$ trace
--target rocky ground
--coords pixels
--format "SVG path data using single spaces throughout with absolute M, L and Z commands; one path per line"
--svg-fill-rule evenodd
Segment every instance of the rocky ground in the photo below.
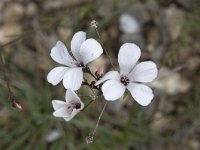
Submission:
M 148 150 L 200 150 L 200 119 L 199 115 L 200 111 L 200 41 L 200 4 L 198 0 L 132 0 L 128 1 L 112 0 L 107 1 L 83 0 L 47 0 L 43 1 L 37 0 L 0 0 L 0 49 L 5 66 L 1 64 L 0 77 L 0 94 L 1 98 L 0 113 L 0 149 L 66 149 L 75 150 L 79 149 Z M 58 40 L 62 40 L 69 47 L 72 35 L 79 30 L 83 30 L 87 32 L 88 36 L 98 39 L 96 32 L 90 26 L 90 22 L 95 19 L 98 23 L 98 26 L 101 37 L 106 48 L 112 57 L 112 61 L 117 65 L 117 56 L 119 48 L 124 42 L 132 42 L 138 44 L 142 50 L 142 57 L 139 61 L 148 60 L 153 60 L 158 64 L 159 72 L 158 78 L 150 84 L 155 93 L 155 97 L 151 104 L 147 107 L 142 107 L 135 103 L 128 97 L 126 101 L 122 100 L 109 104 L 108 108 L 104 114 L 95 137 L 94 143 L 90 145 L 85 144 L 85 138 L 94 127 L 104 101 L 98 100 L 71 122 L 67 123 L 52 117 L 52 113 L 51 98 L 63 98 L 64 88 L 60 85 L 53 88 L 46 80 L 46 75 L 53 66 L 53 62 L 49 56 L 50 51 L 52 47 Z M 23 107 L 23 111 L 13 108 L 8 100 L 8 92 L 4 75 L 5 69 L 11 89 Z M 93 71 L 99 66 L 104 66 L 105 70 L 111 67 L 106 56 L 104 56 L 96 62 Z M 81 93 L 85 93 L 83 88 Z

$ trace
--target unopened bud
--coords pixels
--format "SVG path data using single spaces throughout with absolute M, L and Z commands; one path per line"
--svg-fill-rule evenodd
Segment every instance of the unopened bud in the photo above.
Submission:
M 95 74 L 98 78 L 102 78 L 102 77 L 104 74 L 104 68 L 103 67 L 99 67 L 95 73 Z
M 23 109 L 22 106 L 15 96 L 11 95 L 9 95 L 7 99 L 8 99 L 8 100 L 11 104 L 11 106 L 17 109 L 22 110 Z
M 97 28 L 98 26 L 98 25 L 97 21 L 93 20 L 92 20 L 90 24 L 91 27 L 93 28 Z
M 90 93 L 90 97 L 93 101 L 97 99 L 97 97 L 98 97 L 96 93 L 92 93 L 91 95 Z
M 91 134 L 87 136 L 86 139 L 86 143 L 89 144 L 93 143 L 94 139 L 94 138 L 93 134 Z
M 11 101 L 12 107 L 22 110 L 22 107 L 19 101 L 15 100 L 13 100 Z

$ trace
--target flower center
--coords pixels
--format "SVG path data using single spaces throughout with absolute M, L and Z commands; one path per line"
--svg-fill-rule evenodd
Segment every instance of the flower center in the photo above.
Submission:
M 69 110 L 73 111 L 73 109 L 80 109 L 81 107 L 81 103 L 77 102 L 72 102 L 74 103 L 70 103 L 72 104 L 68 106 L 67 109 L 71 109 Z
M 75 109 L 80 109 L 81 107 L 81 103 L 75 103 L 74 106 Z
M 81 62 L 80 62 L 76 64 L 78 68 L 79 67 L 85 67 L 83 63 Z
M 126 87 L 130 82 L 130 81 L 128 77 L 124 75 L 121 75 L 120 79 L 121 83 L 125 85 Z

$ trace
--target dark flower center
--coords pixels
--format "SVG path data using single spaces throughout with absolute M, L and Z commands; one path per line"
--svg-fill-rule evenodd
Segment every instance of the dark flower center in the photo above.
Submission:
M 75 103 L 74 106 L 75 109 L 77 109 L 81 108 L 81 103 Z
M 69 106 L 66 108 L 71 109 L 72 112 L 73 110 L 74 109 L 80 109 L 81 107 L 81 103 L 77 102 L 73 103 Z
M 124 75 L 121 75 L 120 79 L 121 83 L 125 85 L 126 87 L 130 82 L 130 81 L 128 77 Z
M 85 67 L 83 63 L 81 62 L 76 64 L 78 68 L 79 67 Z

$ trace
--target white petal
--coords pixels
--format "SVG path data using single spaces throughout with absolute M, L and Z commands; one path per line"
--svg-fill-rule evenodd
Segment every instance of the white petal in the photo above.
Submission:
M 84 105 L 81 101 L 81 107 L 78 109 L 73 109 L 73 110 L 70 116 L 68 117 L 63 118 L 67 121 L 69 121 L 78 113 L 84 108 Z
M 55 111 L 56 110 L 66 106 L 66 102 L 58 100 L 52 100 L 52 105 Z
M 69 117 L 70 116 L 70 112 L 68 112 L 67 107 L 68 106 L 64 107 L 63 107 L 59 109 L 58 109 L 54 112 L 53 113 L 54 116 L 57 117 Z
M 77 90 L 80 88 L 83 80 L 83 72 L 81 67 L 76 67 L 78 68 L 71 68 L 67 70 L 63 78 L 63 84 L 66 89 L 71 89 L 76 91 Z
M 100 56 L 103 52 L 103 50 L 101 46 L 96 40 L 92 39 L 87 39 L 81 46 L 80 51 L 81 59 L 84 64 L 85 65 L 90 62 L 94 60 Z
M 50 71 L 47 76 L 47 78 L 48 82 L 52 84 L 53 85 L 57 85 L 63 78 L 66 72 L 69 68 L 67 67 L 56 67 Z
M 70 55 L 69 54 L 66 47 L 65 47 L 64 43 L 63 43 L 60 41 L 58 41 L 54 47 L 52 49 L 50 55 L 54 61 L 55 61 L 61 64 L 66 65 L 72 67 L 70 66 L 74 66 L 74 61 Z
M 140 48 L 136 45 L 132 43 L 126 43 L 124 44 L 120 47 L 120 48 L 118 56 L 118 60 L 120 68 L 120 74 L 127 74 L 132 70 L 139 58 L 141 54 L 141 52 Z
M 71 44 L 71 48 L 73 55 L 76 59 L 76 60 L 80 60 L 80 55 L 79 51 L 80 53 L 80 48 L 82 44 L 86 39 L 86 33 L 82 31 L 78 31 L 80 32 L 75 33 L 72 39 Z
M 70 89 L 69 88 L 66 92 L 65 97 L 66 102 L 77 101 L 81 102 L 80 101 L 80 99 L 76 93 Z
M 109 101 L 113 101 L 119 98 L 124 94 L 125 90 L 125 86 L 118 81 L 114 80 L 109 80 L 105 82 L 102 87 L 102 90 L 104 98 Z
M 109 71 L 111 72 L 107 72 L 100 80 L 95 83 L 95 87 L 96 86 L 105 81 L 111 79 L 115 80 L 119 80 L 120 78 L 120 76 L 118 72 L 116 71 Z
M 142 62 L 138 64 L 137 64 L 130 74 L 131 78 L 132 81 L 143 82 L 150 82 L 156 78 L 158 73 L 158 71 L 155 63 L 151 61 L 144 61 L 146 62 Z
M 141 105 L 143 106 L 147 106 L 151 101 L 152 100 L 154 95 L 153 94 L 152 89 L 147 86 L 142 84 L 132 83 L 130 84 L 129 84 L 127 88 L 128 88 L 129 92 L 130 91 L 132 96 L 135 100 L 136 101 Z

